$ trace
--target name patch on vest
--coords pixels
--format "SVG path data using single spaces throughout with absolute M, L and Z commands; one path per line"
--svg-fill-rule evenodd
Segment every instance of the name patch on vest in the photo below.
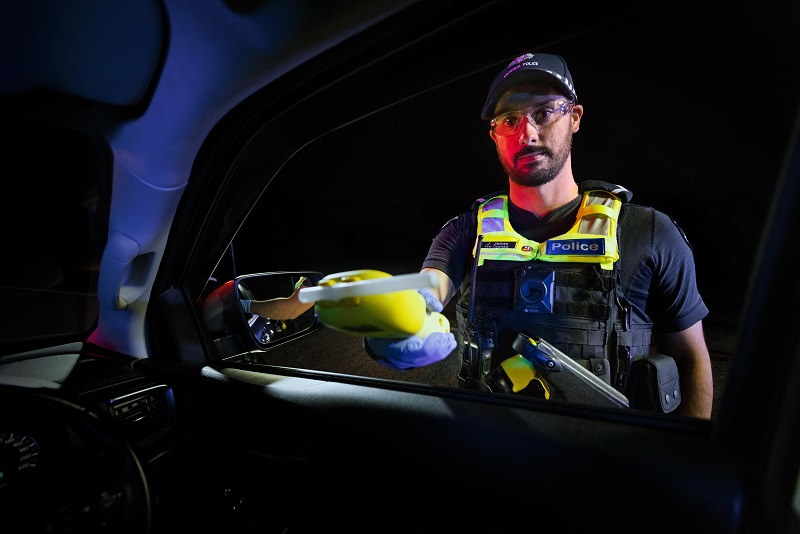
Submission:
M 496 249 L 514 249 L 516 245 L 516 241 L 483 241 L 481 244 L 481 248 Z
M 574 239 L 551 241 L 546 242 L 546 253 L 553 255 L 605 255 L 605 241 L 601 238 L 586 238 L 584 239 Z

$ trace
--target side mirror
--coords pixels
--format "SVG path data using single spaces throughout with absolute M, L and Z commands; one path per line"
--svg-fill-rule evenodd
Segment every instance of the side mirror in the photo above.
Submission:
M 305 279 L 308 285 L 315 286 L 323 276 L 321 272 L 272 272 L 244 275 L 227 282 L 208 295 L 202 305 L 203 318 L 221 357 L 227 357 L 255 350 L 266 350 L 319 329 L 323 325 L 318 319 L 313 306 L 294 319 L 274 319 L 245 312 L 242 306 L 242 300 L 256 300 L 260 301 L 289 297 L 295 291 L 295 287 Z

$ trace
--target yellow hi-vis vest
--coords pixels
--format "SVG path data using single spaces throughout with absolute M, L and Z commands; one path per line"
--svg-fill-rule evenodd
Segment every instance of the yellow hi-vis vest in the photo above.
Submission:
M 619 257 L 616 234 L 618 220 L 622 201 L 614 194 L 606 190 L 592 189 L 584 192 L 574 225 L 563 235 L 549 239 L 541 243 L 524 238 L 511 227 L 508 217 L 508 196 L 500 195 L 486 200 L 479 208 L 477 233 L 483 239 L 476 241 L 472 256 L 478 255 L 478 266 L 483 265 L 484 260 L 499 260 L 522 261 L 538 260 L 550 262 L 598 263 L 602 269 L 611 270 Z M 481 250 L 476 250 L 479 242 Z

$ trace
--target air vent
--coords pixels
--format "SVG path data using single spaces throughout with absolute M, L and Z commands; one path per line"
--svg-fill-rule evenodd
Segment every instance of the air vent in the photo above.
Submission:
M 134 441 L 143 447 L 151 444 L 171 430 L 175 423 L 175 410 L 173 394 L 171 389 L 165 385 L 161 385 L 109 400 L 111 414 L 122 423 L 124 432 Z

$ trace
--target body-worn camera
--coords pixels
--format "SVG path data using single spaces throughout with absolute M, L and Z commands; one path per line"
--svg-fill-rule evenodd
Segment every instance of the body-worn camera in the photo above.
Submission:
M 555 274 L 553 270 L 524 267 L 517 267 L 514 271 L 515 280 L 514 311 L 533 313 L 553 313 L 554 283 Z

